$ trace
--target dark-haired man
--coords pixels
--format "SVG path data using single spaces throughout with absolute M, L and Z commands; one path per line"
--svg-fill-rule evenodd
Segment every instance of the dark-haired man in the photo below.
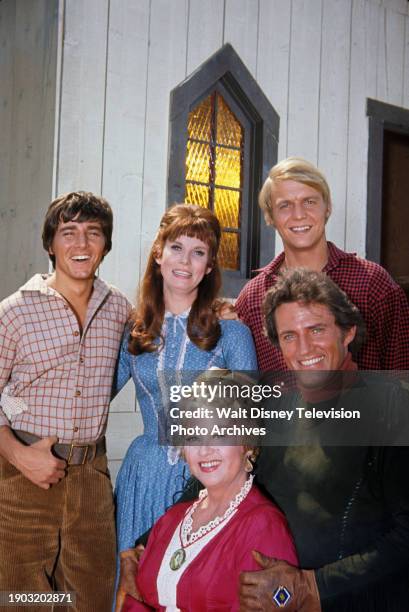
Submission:
M 351 346 L 357 350 L 364 330 L 361 314 L 334 282 L 323 273 L 295 269 L 285 274 L 266 295 L 264 310 L 269 340 L 278 346 L 288 369 L 295 371 L 297 390 L 283 395 L 283 407 L 293 406 L 296 414 L 289 428 L 276 437 L 277 446 L 262 447 L 257 472 L 258 481 L 274 499 L 285 513 L 297 548 L 301 570 L 255 553 L 262 570 L 254 573 L 247 572 L 241 575 L 241 611 L 274 610 L 280 602 L 286 610 L 302 612 L 357 612 L 377 610 L 399 612 L 407 608 L 409 593 L 407 578 L 409 559 L 409 497 L 407 482 L 408 446 L 385 446 L 386 442 L 408 444 L 407 414 L 409 405 L 408 394 L 396 380 L 373 373 L 368 377 L 359 373 L 350 353 Z M 355 408 L 366 422 L 341 420 L 330 421 L 333 407 Z M 311 417 L 299 418 L 308 408 Z M 373 436 L 376 444 L 363 441 Z
M 366 340 L 357 356 L 358 367 L 365 370 L 409 370 L 409 305 L 403 291 L 383 268 L 377 264 L 343 251 L 326 239 L 325 227 L 332 208 L 330 189 L 322 172 L 311 163 L 301 158 L 290 157 L 277 164 L 271 169 L 260 193 L 259 202 L 267 224 L 275 228 L 283 241 L 284 251 L 260 271 L 258 275 L 246 284 L 236 301 L 236 309 L 239 316 L 252 332 L 256 347 L 259 369 L 264 371 L 285 369 L 285 364 L 279 350 L 271 346 L 263 331 L 262 305 L 265 294 L 276 282 L 280 271 L 297 267 L 326 272 L 360 310 L 367 328 Z
M 110 610 L 115 572 L 115 534 L 112 489 L 108 473 L 104 437 L 113 376 L 122 332 L 130 310 L 130 303 L 121 293 L 95 276 L 101 261 L 111 248 L 112 210 L 105 200 L 90 193 L 74 192 L 55 199 L 50 205 L 43 225 L 43 244 L 55 268 L 51 275 L 36 275 L 0 305 L 0 590 L 5 591 L 75 591 L 76 604 L 68 609 L 88 612 Z

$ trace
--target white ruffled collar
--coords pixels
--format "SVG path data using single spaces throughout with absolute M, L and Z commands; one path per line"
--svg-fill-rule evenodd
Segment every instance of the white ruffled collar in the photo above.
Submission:
M 169 311 L 165 311 L 164 318 L 167 319 L 183 319 L 183 320 L 188 318 L 191 308 L 190 306 L 189 308 L 181 313 L 177 314 L 175 314 Z

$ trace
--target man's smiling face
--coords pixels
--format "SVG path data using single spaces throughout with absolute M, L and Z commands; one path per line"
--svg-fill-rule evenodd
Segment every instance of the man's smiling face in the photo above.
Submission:
M 280 235 L 286 249 L 295 251 L 312 249 L 318 245 L 326 243 L 325 232 L 325 225 L 330 213 L 330 207 L 324 200 L 320 192 L 308 185 L 292 180 L 277 181 L 273 186 L 271 194 L 272 199 L 271 218 L 274 226 Z
M 338 370 L 347 355 L 348 347 L 355 336 L 356 330 L 355 325 L 345 332 L 338 326 L 332 313 L 326 305 L 319 303 L 313 303 L 292 302 L 281 304 L 275 311 L 275 321 L 280 348 L 288 368 L 302 373 L 302 381 L 305 386 L 315 385 L 318 381 L 316 376 L 311 376 L 309 372 L 324 372 Z
M 67 279 L 81 281 L 93 279 L 98 268 L 106 252 L 105 238 L 100 221 L 96 220 L 91 220 L 79 222 L 74 219 L 67 222 L 60 221 L 49 251 L 55 258 L 55 272 L 61 279 L 65 278 Z

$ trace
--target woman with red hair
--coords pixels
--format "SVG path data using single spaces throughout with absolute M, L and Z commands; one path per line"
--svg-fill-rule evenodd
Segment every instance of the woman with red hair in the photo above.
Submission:
M 140 289 L 138 304 L 133 314 L 121 348 L 116 384 L 119 390 L 132 376 L 144 424 L 144 433 L 132 442 L 118 475 L 116 489 L 118 546 L 120 552 L 134 546 L 137 538 L 149 529 L 174 501 L 182 490 L 188 473 L 187 467 L 173 447 L 159 444 L 158 437 L 169 402 L 169 386 L 183 381 L 191 382 L 199 372 L 215 368 L 227 368 L 231 370 L 257 370 L 257 364 L 252 337 L 247 327 L 236 320 L 218 320 L 215 303 L 221 284 L 221 277 L 217 259 L 221 233 L 219 222 L 214 214 L 208 209 L 188 204 L 178 204 L 167 210 L 163 216 L 149 256 L 146 270 Z

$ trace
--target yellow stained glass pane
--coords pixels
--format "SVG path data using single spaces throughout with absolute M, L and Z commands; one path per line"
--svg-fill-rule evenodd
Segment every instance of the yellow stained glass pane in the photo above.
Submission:
M 218 258 L 220 266 L 225 269 L 238 270 L 240 266 L 240 259 L 239 255 L 240 251 L 240 234 L 222 232 Z
M 210 141 L 211 129 L 211 116 L 212 110 L 211 95 L 210 95 L 198 105 L 189 113 L 188 122 L 188 134 L 189 138 Z
M 207 208 L 209 207 L 209 188 L 205 186 L 190 183 L 186 183 L 185 198 L 185 202 L 198 205 Z
M 243 139 L 243 128 L 224 100 L 221 95 L 217 94 L 217 124 L 216 139 L 218 144 L 222 144 L 230 146 L 241 147 Z
M 209 145 L 188 141 L 187 144 L 186 167 L 186 180 L 190 180 L 208 183 L 209 181 L 209 176 L 210 150 Z
M 241 192 L 221 189 L 215 189 L 215 213 L 219 220 L 220 224 L 224 227 L 239 228 L 240 214 Z
M 215 184 L 228 187 L 241 188 L 241 151 L 229 149 L 217 146 L 216 149 L 216 159 L 215 168 L 216 172 L 215 177 Z

